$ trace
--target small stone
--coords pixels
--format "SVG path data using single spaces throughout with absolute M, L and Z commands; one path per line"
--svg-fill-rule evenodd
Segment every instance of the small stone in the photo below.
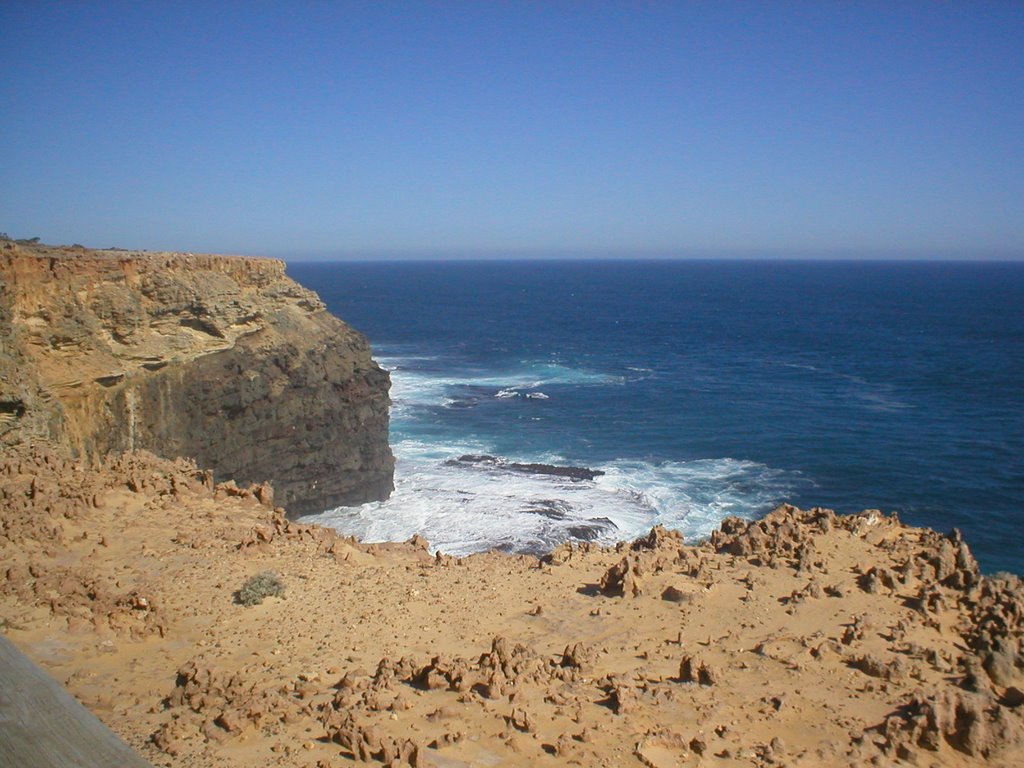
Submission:
M 692 595 L 671 585 L 662 592 L 661 597 L 662 599 L 670 602 L 681 603 L 687 602 L 692 599 Z

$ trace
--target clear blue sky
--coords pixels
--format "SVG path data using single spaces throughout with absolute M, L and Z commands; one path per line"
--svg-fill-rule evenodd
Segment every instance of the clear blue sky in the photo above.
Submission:
M 59 243 L 300 256 L 581 254 L 994 256 L 1024 258 L 1024 2 L 537 2 L 393 3 L 215 2 L 47 3 L 1 0 L 0 45 L 0 231 Z

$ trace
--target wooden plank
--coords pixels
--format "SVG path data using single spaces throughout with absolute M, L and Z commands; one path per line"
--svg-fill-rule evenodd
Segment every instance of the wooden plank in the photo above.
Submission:
M 51 677 L 20 652 L 6 637 L 0 634 L 0 765 L 4 768 L 152 768 Z

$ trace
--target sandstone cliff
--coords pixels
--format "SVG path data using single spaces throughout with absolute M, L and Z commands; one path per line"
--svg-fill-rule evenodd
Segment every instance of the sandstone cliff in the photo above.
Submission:
M 0 445 L 49 441 L 68 447 L 74 455 L 93 461 L 111 452 L 144 448 L 165 456 L 189 456 L 221 478 L 245 483 L 272 480 L 280 502 L 296 514 L 387 497 L 392 487 L 393 459 L 387 442 L 389 376 L 372 359 L 366 338 L 327 312 L 317 295 L 286 277 L 282 261 L 254 258 L 24 246 L 5 241 L 0 247 Z

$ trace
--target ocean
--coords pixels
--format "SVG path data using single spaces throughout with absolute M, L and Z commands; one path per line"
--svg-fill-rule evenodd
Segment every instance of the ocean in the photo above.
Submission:
M 459 555 L 489 549 L 539 554 L 568 539 L 610 542 L 637 537 L 656 523 L 680 530 L 691 541 L 706 536 L 729 514 L 755 519 L 784 501 L 850 513 L 873 507 L 943 532 L 960 527 L 985 571 L 1024 572 L 1024 263 L 897 262 L 537 260 L 533 261 L 291 263 L 288 274 L 319 293 L 330 310 L 368 336 L 378 361 L 392 372 L 391 442 L 397 459 L 395 492 L 389 500 L 305 517 L 368 541 L 402 541 L 419 532 L 435 549 Z

